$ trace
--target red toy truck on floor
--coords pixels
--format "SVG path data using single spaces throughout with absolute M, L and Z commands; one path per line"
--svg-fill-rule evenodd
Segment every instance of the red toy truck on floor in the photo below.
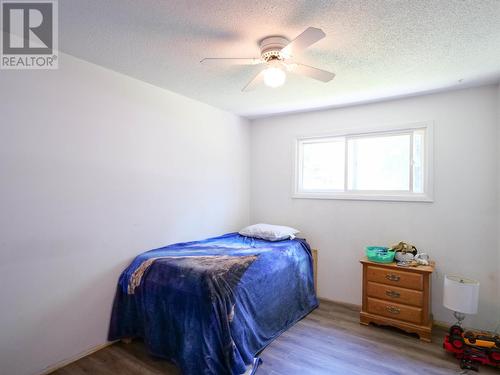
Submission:
M 445 338 L 443 345 L 445 350 L 454 354 L 456 358 L 461 360 L 460 367 L 463 369 L 469 369 L 477 371 L 480 364 L 484 364 L 493 366 L 500 367 L 500 337 L 482 333 L 477 333 L 470 331 L 464 332 L 461 326 L 455 325 L 450 328 L 449 333 Z

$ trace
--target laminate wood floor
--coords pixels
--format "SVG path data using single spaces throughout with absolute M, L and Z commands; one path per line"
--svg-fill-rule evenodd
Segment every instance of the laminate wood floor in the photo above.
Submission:
M 463 373 L 454 357 L 442 349 L 441 344 L 446 331 L 437 329 L 434 333 L 433 343 L 424 343 L 412 336 L 395 329 L 371 326 L 366 327 L 359 324 L 358 310 L 323 300 L 321 306 L 280 336 L 261 353 L 263 363 L 257 371 L 257 375 L 310 375 L 337 374 L 452 374 Z M 149 356 L 142 341 L 135 341 L 130 344 L 117 343 L 54 372 L 55 375 L 105 375 L 118 374 L 123 375 L 152 374 L 181 375 L 177 368 L 166 361 Z M 480 374 L 499 374 L 499 371 L 489 367 L 481 367 Z

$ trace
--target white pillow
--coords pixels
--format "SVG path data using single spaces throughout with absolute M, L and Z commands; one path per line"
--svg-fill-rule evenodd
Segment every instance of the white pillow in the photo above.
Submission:
M 274 225 L 260 223 L 260 224 L 251 225 L 240 230 L 239 234 L 244 236 L 263 239 L 270 241 L 278 241 L 288 239 L 294 239 L 296 234 L 300 232 L 299 230 L 290 227 Z

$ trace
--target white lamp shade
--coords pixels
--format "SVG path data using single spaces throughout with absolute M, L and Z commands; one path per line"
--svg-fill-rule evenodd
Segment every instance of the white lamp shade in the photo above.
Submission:
M 476 314 L 478 309 L 479 289 L 480 285 L 478 281 L 457 276 L 446 275 L 444 282 L 444 293 L 443 302 L 444 306 L 451 310 L 462 313 L 471 314 Z

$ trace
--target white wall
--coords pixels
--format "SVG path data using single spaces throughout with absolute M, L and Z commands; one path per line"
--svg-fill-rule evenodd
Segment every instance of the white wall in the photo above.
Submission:
M 389 245 L 400 240 L 412 242 L 422 251 L 430 253 L 437 263 L 437 271 L 433 277 L 432 298 L 435 320 L 451 321 L 453 315 L 442 306 L 442 287 L 444 273 L 456 273 L 479 279 L 481 283 L 480 309 L 478 314 L 467 319 L 467 324 L 481 328 L 493 328 L 497 319 L 498 305 L 497 293 L 499 272 L 497 259 L 498 231 L 497 108 L 497 86 L 483 87 L 367 105 L 255 120 L 252 125 L 251 190 L 251 221 L 277 223 L 299 228 L 312 246 L 319 249 L 319 295 L 325 298 L 357 304 L 361 304 L 361 267 L 358 262 L 366 245 Z M 435 203 L 423 203 L 291 199 L 294 136 L 326 132 L 339 128 L 343 129 L 384 124 L 401 124 L 429 120 L 434 120 L 435 164 Z
M 497 229 L 498 237 L 498 269 L 500 274 L 500 81 L 497 88 L 497 131 L 498 141 L 497 152 L 498 174 L 498 202 L 497 200 L 498 208 L 498 231 Z M 500 305 L 497 314 L 497 328 L 500 328 Z M 500 277 L 498 277 L 498 299 L 500 302 Z
M 198 239 L 236 230 L 249 222 L 249 127 L 248 122 L 228 113 L 62 54 L 59 71 L 0 71 L 0 281 L 0 373 L 12 375 L 36 374 L 46 368 L 106 342 L 110 310 L 119 274 L 135 255 L 143 251 L 178 241 Z

